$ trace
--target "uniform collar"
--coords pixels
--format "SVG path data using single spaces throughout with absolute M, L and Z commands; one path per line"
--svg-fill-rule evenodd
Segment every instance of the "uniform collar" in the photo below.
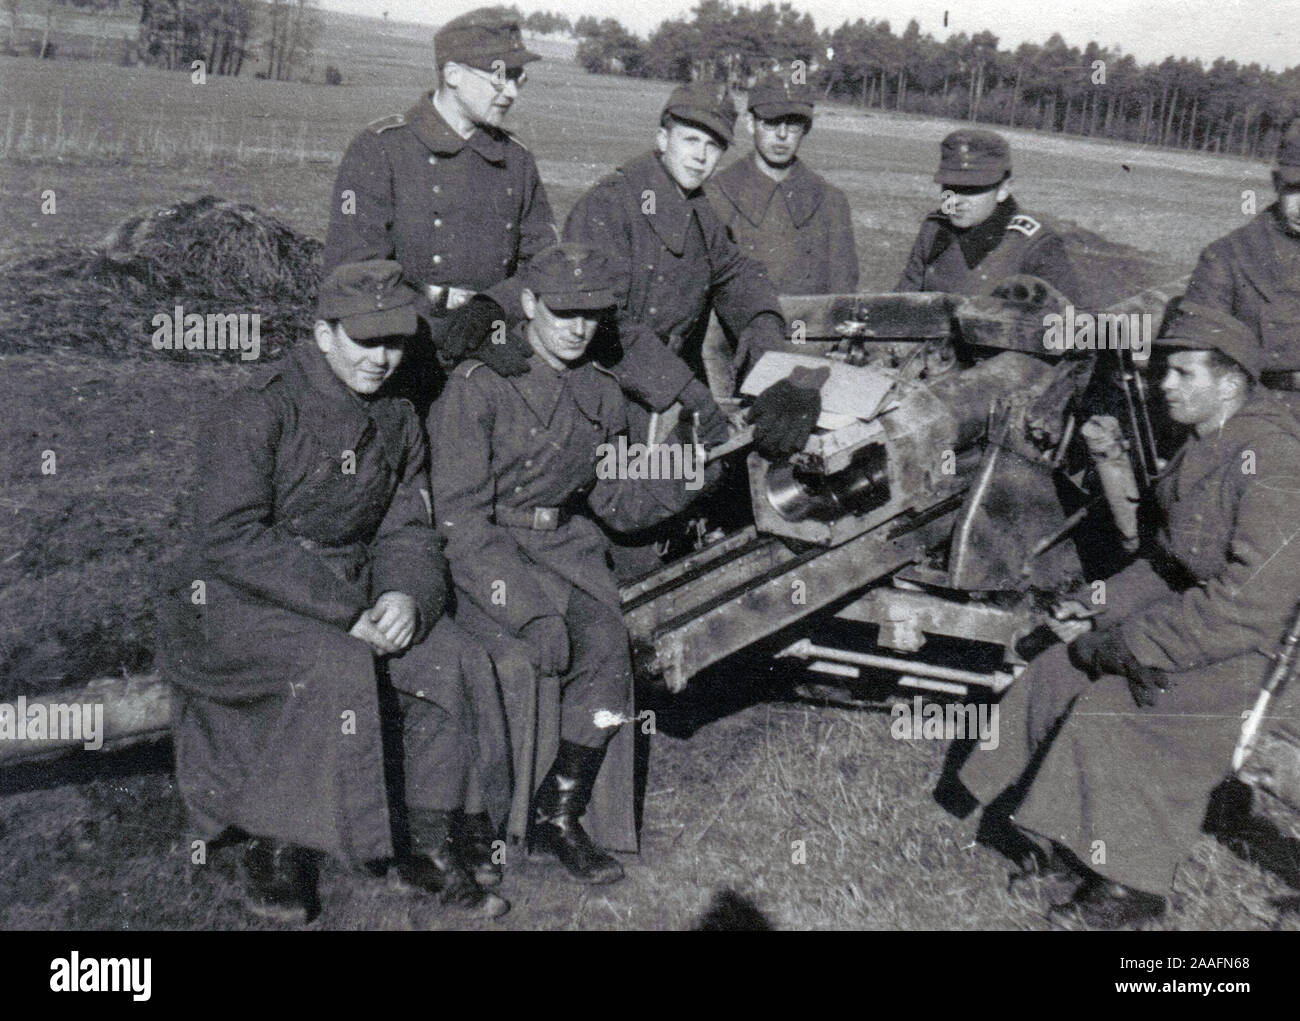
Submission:
M 305 338 L 290 355 L 285 371 L 288 377 L 298 376 L 301 388 L 311 397 L 311 409 L 319 413 L 319 431 L 332 437 L 341 450 L 358 450 L 375 426 L 371 414 L 371 402 L 354 392 L 335 375 L 312 338 Z
M 504 163 L 506 158 L 507 135 L 495 129 L 479 126 L 468 139 L 462 138 L 447 122 L 438 111 L 433 102 L 433 93 L 427 93 L 406 113 L 406 122 L 420 141 L 433 152 L 445 155 L 453 155 L 467 146 L 491 163 Z
M 656 152 L 652 151 L 635 159 L 620 169 L 638 199 L 644 191 L 650 190 L 655 196 L 654 214 L 646 217 L 655 234 L 674 255 L 679 256 L 684 252 L 686 235 L 692 218 L 701 203 L 708 203 L 701 188 L 685 196 L 665 169 Z
M 820 178 L 809 170 L 796 158 L 790 172 L 783 181 L 777 181 L 761 171 L 752 153 L 716 178 L 717 186 L 747 220 L 756 228 L 761 224 L 773 195 L 779 194 L 785 202 L 791 221 L 798 227 L 803 226 L 814 215 L 824 199 L 824 185 Z
M 550 427 L 557 408 L 566 391 L 582 413 L 592 421 L 600 421 L 600 387 L 592 385 L 594 376 L 598 376 L 600 371 L 590 361 L 584 360 L 570 367 L 555 369 L 536 354 L 530 361 L 530 371 L 519 376 L 509 377 L 511 383 L 544 427 Z M 521 323 L 520 330 L 526 330 Z

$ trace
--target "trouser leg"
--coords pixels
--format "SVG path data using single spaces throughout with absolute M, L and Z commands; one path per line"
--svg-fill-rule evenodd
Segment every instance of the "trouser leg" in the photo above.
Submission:
M 1021 677 L 1006 693 L 999 704 L 1000 740 L 995 748 L 977 747 L 958 773 L 963 785 L 985 806 L 1020 779 L 1070 710 L 1076 697 L 1090 685 L 1089 677 L 1070 663 L 1066 644 L 1054 645 L 1034 660 Z
M 620 613 L 584 592 L 574 589 L 570 598 L 565 619 L 571 647 L 571 664 L 562 682 L 561 717 L 561 739 L 589 748 L 603 748 L 616 730 L 614 726 L 600 726 L 597 715 L 603 711 L 613 717 L 628 718 L 633 712 L 632 673 L 626 626 Z

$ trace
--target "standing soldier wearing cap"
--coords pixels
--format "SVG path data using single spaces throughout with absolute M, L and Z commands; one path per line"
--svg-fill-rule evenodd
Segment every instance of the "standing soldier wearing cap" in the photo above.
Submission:
M 540 58 L 524 47 L 515 16 L 503 8 L 482 8 L 447 22 L 435 36 L 438 89 L 420 99 L 408 112 L 375 121 L 352 142 L 344 156 L 337 176 L 324 259 L 326 273 L 341 263 L 369 259 L 395 259 L 425 294 L 433 344 L 448 363 L 458 361 L 473 345 L 475 356 L 507 374 L 526 371 L 528 353 L 514 342 L 490 344 L 491 324 L 517 305 L 519 289 L 514 277 L 533 255 L 556 240 L 552 214 L 532 155 L 500 127 L 526 79 L 525 64 Z M 421 400 L 432 398 L 429 353 L 422 351 L 417 384 Z
M 1011 194 L 1011 167 L 1009 143 L 1002 136 L 986 130 L 959 129 L 942 140 L 940 166 L 933 180 L 943 188 L 940 208 L 925 218 L 896 290 L 986 295 L 1007 277 L 1026 273 L 1052 284 L 1067 300 L 1076 301 L 1082 297 L 1062 239 L 1045 219 L 1022 212 Z
M 405 885 L 438 894 L 446 906 L 476 915 L 500 915 L 509 904 L 477 886 L 449 842 L 462 809 L 505 815 L 509 776 L 490 770 L 475 744 L 490 749 L 492 735 L 472 717 L 475 684 L 490 692 L 494 681 L 488 655 L 443 615 L 446 564 L 430 519 L 426 444 L 410 403 L 387 395 L 386 385 L 417 326 L 416 296 L 393 261 L 342 265 L 322 283 L 314 332 L 264 382 L 237 391 L 217 407 L 203 432 L 194 506 L 195 539 L 161 602 L 159 647 L 162 670 L 177 690 L 174 731 L 178 787 L 201 837 L 212 841 L 229 829 L 247 834 L 245 903 L 254 913 L 280 921 L 306 921 L 317 909 L 315 861 L 324 852 L 357 867 L 398 856 L 397 875 Z M 393 841 L 381 733 L 390 712 L 400 720 L 410 852 Z
M 460 364 L 431 414 L 431 430 L 443 438 L 434 454 L 433 497 L 458 597 L 457 621 L 491 645 L 509 712 L 517 769 L 510 835 L 521 839 L 532 824 L 532 849 L 555 856 L 575 879 L 589 883 L 613 882 L 623 875 L 620 864 L 598 845 L 635 852 L 637 845 L 633 813 L 632 732 L 621 725 L 634 717 L 629 641 L 616 582 L 606 560 L 608 540 L 595 520 L 618 532 L 643 528 L 681 511 L 716 467 L 705 470 L 699 447 L 682 445 L 681 480 L 617 470 L 616 452 L 626 440 L 627 403 L 613 374 L 584 357 L 601 317 L 611 313 L 626 285 L 622 269 L 600 248 L 572 243 L 553 247 L 532 260 L 521 297 L 526 320 L 515 328 L 537 354 L 529 374 L 508 379 L 473 359 Z M 587 818 L 595 843 L 580 822 L 590 803 Z
M 1263 351 L 1261 383 L 1268 388 L 1300 393 L 1300 118 L 1284 131 L 1273 176 L 1277 200 L 1245 225 L 1205 248 L 1188 284 L 1187 301 L 1213 306 L 1242 320 L 1254 333 Z M 1300 408 L 1300 398 L 1292 397 L 1293 405 Z
M 707 191 L 723 224 L 729 229 L 743 253 L 763 263 L 780 294 L 843 294 L 857 291 L 859 268 L 849 206 L 845 194 L 798 160 L 798 150 L 813 126 L 814 100 L 810 86 L 792 84 L 787 77 L 775 76 L 757 83 L 749 92 L 746 124 L 755 142 L 751 158 L 739 160 L 710 179 Z M 705 341 L 706 358 L 722 339 L 715 318 Z M 722 394 L 715 385 L 715 396 L 730 396 L 734 391 L 734 381 Z M 724 378 L 731 380 L 729 365 Z
M 1186 302 L 1168 335 L 1156 342 L 1168 356 L 1161 387 L 1171 418 L 1192 430 L 1154 488 L 1161 515 L 1158 555 L 1132 564 L 1107 582 L 1105 611 L 1089 631 L 1082 604 L 1068 602 L 1057 609 L 1059 643 L 1037 658 L 1000 702 L 1001 738 L 997 747 L 976 749 L 959 773 L 967 789 L 985 806 L 1020 778 L 1037 754 L 1044 755 L 1031 788 L 1013 817 L 1016 825 L 1066 850 L 1051 866 L 1045 852 L 1038 867 L 1068 868 L 1084 879 L 1069 904 L 1093 927 L 1119 927 L 1162 915 L 1175 872 L 1199 834 L 1210 793 L 1226 775 L 1245 711 L 1252 705 L 1300 597 L 1300 505 L 1293 497 L 1300 479 L 1300 426 L 1284 408 L 1253 389 L 1259 365 L 1258 344 L 1245 326 L 1216 310 Z
M 701 347 L 711 307 L 739 346 L 738 367 L 743 370 L 765 351 L 785 345 L 785 325 L 775 288 L 761 263 L 742 254 L 702 190 L 732 138 L 735 109 L 723 85 L 700 82 L 675 88 L 661 116 L 655 150 L 638 157 L 601 181 L 577 201 L 566 222 L 565 240 L 585 241 L 608 248 L 630 281 L 620 300 L 617 319 L 620 353 L 611 366 L 625 391 L 633 398 L 631 432 L 638 440 L 645 436 L 646 409 L 659 412 L 677 401 L 700 416 L 703 439 L 709 446 L 729 438 L 725 419 L 704 382 Z M 749 412 L 757 447 L 770 457 L 787 456 L 803 447 L 821 410 L 819 390 L 780 380 L 758 396 Z

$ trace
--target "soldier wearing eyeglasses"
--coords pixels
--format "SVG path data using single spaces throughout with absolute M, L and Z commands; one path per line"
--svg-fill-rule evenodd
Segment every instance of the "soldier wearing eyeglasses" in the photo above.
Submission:
M 374 121 L 349 145 L 338 172 L 324 257 L 325 273 L 343 263 L 369 259 L 395 259 L 424 294 L 431 341 L 442 360 L 453 364 L 473 349 L 473 355 L 507 377 L 527 371 L 528 350 L 512 334 L 499 344 L 491 344 L 491 323 L 519 305 L 518 275 L 532 257 L 556 240 L 551 210 L 532 154 L 501 126 L 527 78 L 524 65 L 541 58 L 524 47 L 516 17 L 502 8 L 481 8 L 447 22 L 434 37 L 438 85 L 405 112 Z M 438 379 L 428 351 L 415 354 L 420 370 L 416 395 L 426 404 Z

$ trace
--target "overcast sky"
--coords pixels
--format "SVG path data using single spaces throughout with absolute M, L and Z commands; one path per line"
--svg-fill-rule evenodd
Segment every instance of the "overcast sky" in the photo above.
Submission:
M 942 39 L 955 32 L 994 31 L 1004 49 L 1026 41 L 1043 42 L 1054 32 L 1060 32 L 1067 42 L 1080 46 L 1091 40 L 1131 53 L 1144 62 L 1169 55 L 1202 58 L 1207 64 L 1220 55 L 1243 63 L 1258 62 L 1279 71 L 1300 63 L 1300 0 L 1094 0 L 1090 3 L 1061 0 L 880 0 L 874 3 L 857 0 L 791 0 L 795 9 L 811 13 L 818 28 L 835 27 L 847 19 L 886 19 L 897 34 L 915 16 L 924 32 Z M 643 37 L 664 18 L 684 16 L 696 5 L 694 0 L 552 0 L 514 0 L 524 12 L 536 9 L 557 10 L 573 18 L 586 14 L 615 18 Z M 391 18 L 436 24 L 485 3 L 478 0 L 320 0 L 324 8 L 370 14 L 387 10 Z M 750 6 L 762 6 L 762 0 L 751 0 Z M 949 27 L 942 25 L 947 11 Z

